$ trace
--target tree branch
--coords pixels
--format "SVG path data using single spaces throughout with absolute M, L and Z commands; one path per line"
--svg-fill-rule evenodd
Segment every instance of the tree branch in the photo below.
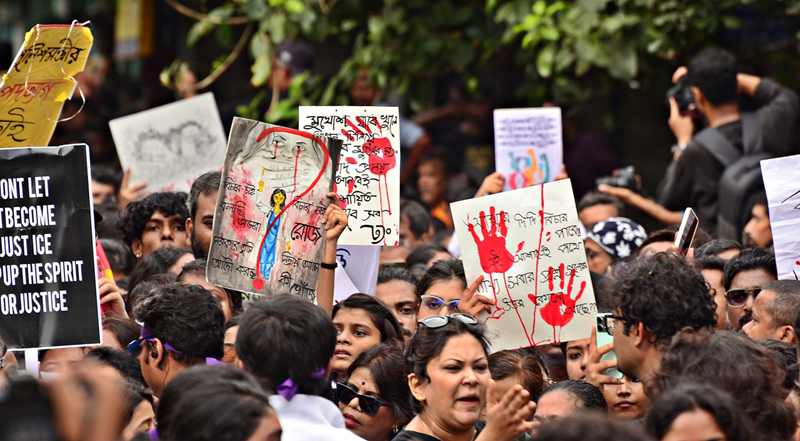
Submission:
M 248 23 L 252 21 L 249 16 L 241 16 L 233 17 L 223 20 L 211 18 L 206 14 L 194 10 L 181 4 L 176 0 L 165 0 L 171 7 L 181 14 L 198 21 L 206 19 L 213 24 L 218 24 L 239 25 Z
M 191 89 L 195 91 L 209 86 L 237 59 L 249 40 L 249 38 L 252 33 L 256 23 L 250 22 L 243 33 L 232 52 L 226 58 L 224 62 L 220 64 L 220 66 L 205 78 L 192 86 Z
M 327 0 L 319 0 L 319 4 L 322 11 L 326 15 L 330 13 L 333 7 L 337 2 L 339 0 L 332 0 L 330 4 L 327 3 Z

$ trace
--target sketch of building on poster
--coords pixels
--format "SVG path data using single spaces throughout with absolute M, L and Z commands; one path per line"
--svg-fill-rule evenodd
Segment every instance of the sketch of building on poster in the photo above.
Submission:
M 397 107 L 319 106 L 300 106 L 299 128 L 319 136 L 329 136 L 343 140 L 336 180 L 336 188 L 348 217 L 348 227 L 339 239 L 341 245 L 397 245 L 399 241 L 400 151 L 399 115 Z
M 332 188 L 340 144 L 338 140 L 317 137 L 309 133 L 240 118 L 234 118 L 217 202 L 206 276 L 210 283 L 245 292 L 267 295 L 288 293 L 314 301 L 326 233 L 322 219 L 330 199 L 325 196 Z
M 453 203 L 451 207 L 456 231 L 461 248 L 466 278 L 470 283 L 483 274 L 484 280 L 477 293 L 493 299 L 492 313 L 480 317 L 498 337 L 492 340 L 492 351 L 511 349 L 589 338 L 597 309 L 570 181 L 567 179 L 541 185 Z
M 505 190 L 511 190 L 553 181 L 559 173 L 563 160 L 563 150 L 561 116 L 561 109 L 556 107 L 543 108 L 499 109 L 494 110 L 495 156 L 496 170 L 504 174 L 506 178 Z
M 131 168 L 130 184 L 144 182 L 148 184 L 147 191 L 189 191 L 193 180 L 207 171 L 220 169 L 225 158 L 226 138 L 213 93 L 209 92 L 204 94 L 113 120 L 109 124 L 123 169 Z

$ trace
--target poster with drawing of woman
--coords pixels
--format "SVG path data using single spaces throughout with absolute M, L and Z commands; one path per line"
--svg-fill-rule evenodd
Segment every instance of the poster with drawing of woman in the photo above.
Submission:
M 341 142 L 296 130 L 235 117 L 231 131 L 214 220 L 212 243 L 209 252 L 207 276 L 210 283 L 245 292 L 263 295 L 292 294 L 314 301 L 325 235 L 322 220 L 325 209 L 331 201 L 324 195 L 332 189 Z

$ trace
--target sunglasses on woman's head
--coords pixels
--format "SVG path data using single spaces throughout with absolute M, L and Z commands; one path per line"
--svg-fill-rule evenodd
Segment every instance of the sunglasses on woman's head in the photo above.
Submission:
M 749 296 L 752 295 L 754 299 L 759 295 L 763 288 L 753 288 L 751 289 L 732 289 L 726 292 L 725 294 L 728 305 L 732 307 L 741 307 L 745 305 Z
M 362 412 L 370 416 L 374 416 L 379 411 L 381 407 L 391 407 L 390 405 L 381 401 L 374 397 L 359 394 L 351 388 L 344 384 L 340 383 L 336 383 L 335 395 L 338 401 L 346 405 L 350 403 L 354 398 L 358 398 L 359 402 L 359 406 Z
M 450 313 L 457 313 L 460 300 L 461 299 L 453 300 L 446 302 L 438 296 L 428 295 L 421 295 L 421 305 L 428 313 L 432 314 L 436 314 L 446 305 Z
M 445 316 L 434 316 L 422 319 L 418 321 L 418 325 L 423 325 L 430 329 L 436 329 L 444 326 L 451 320 L 458 320 L 468 325 L 474 325 L 478 323 L 477 319 L 473 316 L 468 314 L 459 313 Z

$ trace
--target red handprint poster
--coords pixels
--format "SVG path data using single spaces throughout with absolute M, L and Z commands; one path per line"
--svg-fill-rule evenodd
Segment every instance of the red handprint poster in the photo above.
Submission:
M 467 279 L 470 283 L 482 275 L 484 280 L 476 292 L 492 300 L 491 312 L 480 317 L 496 337 L 491 342 L 493 351 L 557 343 L 590 337 L 597 309 L 583 245 L 572 187 L 569 179 L 454 203 L 450 205 L 461 250 Z
M 339 194 L 349 223 L 338 242 L 343 245 L 397 245 L 399 240 L 400 140 L 399 114 L 397 107 L 321 106 L 301 106 L 299 112 L 299 128 L 318 136 L 326 136 L 342 140 L 343 144 L 337 170 L 335 191 Z

